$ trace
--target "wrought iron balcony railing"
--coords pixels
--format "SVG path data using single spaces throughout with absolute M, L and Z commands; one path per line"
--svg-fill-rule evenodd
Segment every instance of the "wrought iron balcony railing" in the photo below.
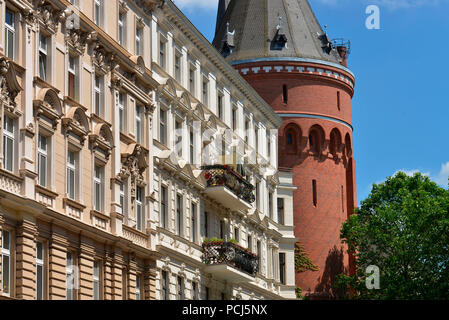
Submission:
M 255 276 L 259 269 L 259 261 L 258 256 L 232 242 L 218 241 L 213 241 L 209 242 L 204 242 L 202 246 L 203 250 L 203 255 L 202 257 L 203 263 L 212 265 L 215 264 L 227 264 L 247 273 L 252 276 Z
M 202 168 L 204 171 L 204 176 L 207 182 L 207 187 L 212 187 L 223 186 L 227 188 L 232 192 L 239 198 L 245 201 L 250 204 L 255 201 L 255 197 L 253 193 L 254 186 L 246 180 L 230 166 L 226 165 L 212 165 L 210 166 L 203 166 Z

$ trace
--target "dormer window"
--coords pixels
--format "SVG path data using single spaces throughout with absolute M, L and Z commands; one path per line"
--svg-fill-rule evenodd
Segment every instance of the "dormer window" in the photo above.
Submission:
M 286 48 L 287 38 L 285 34 L 282 34 L 282 17 L 279 17 L 279 23 L 276 28 L 276 33 L 271 43 L 270 49 L 272 50 L 276 50 L 281 51 L 285 46 Z

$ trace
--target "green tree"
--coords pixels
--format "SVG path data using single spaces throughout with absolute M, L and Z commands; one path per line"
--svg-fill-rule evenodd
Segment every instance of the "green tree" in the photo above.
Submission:
M 449 191 L 439 186 L 427 177 L 418 173 L 411 177 L 401 172 L 392 177 L 388 177 L 384 183 L 374 184 L 370 195 L 342 226 L 341 238 L 348 246 L 348 252 L 354 255 L 356 270 L 354 275 L 340 275 L 337 282 L 337 287 L 346 289 L 345 297 L 364 299 L 449 299 Z M 380 269 L 380 289 L 367 289 L 365 281 L 371 275 L 366 273 L 366 268 L 372 264 Z

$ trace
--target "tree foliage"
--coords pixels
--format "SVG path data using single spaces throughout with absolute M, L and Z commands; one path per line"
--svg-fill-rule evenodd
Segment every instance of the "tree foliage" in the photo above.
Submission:
M 365 299 L 449 299 L 449 192 L 419 173 L 411 177 L 401 172 L 378 185 L 374 184 L 370 195 L 344 224 L 341 230 L 341 238 L 348 246 L 348 251 L 354 255 L 356 269 L 355 276 L 340 275 L 336 286 L 346 289 L 346 297 Z M 374 265 L 380 268 L 380 289 L 368 289 L 364 281 L 371 275 L 364 272 L 369 265 Z

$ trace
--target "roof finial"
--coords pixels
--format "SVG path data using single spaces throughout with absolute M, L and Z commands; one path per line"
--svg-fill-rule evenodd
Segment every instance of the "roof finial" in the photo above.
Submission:
M 276 28 L 277 30 L 281 30 L 282 28 L 282 16 L 279 16 L 279 22 Z

